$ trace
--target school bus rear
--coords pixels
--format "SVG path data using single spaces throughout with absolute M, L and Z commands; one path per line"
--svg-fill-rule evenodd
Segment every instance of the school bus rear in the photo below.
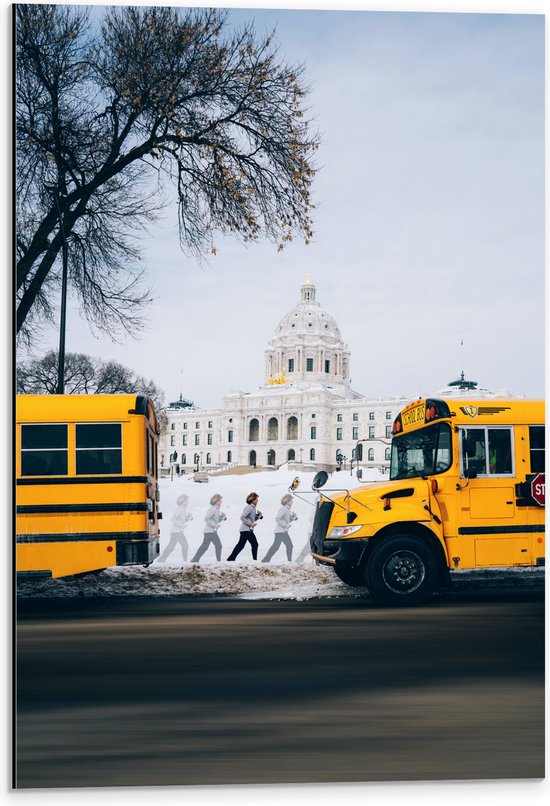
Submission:
M 16 411 L 16 570 L 20 574 L 59 577 L 103 569 L 115 565 L 149 565 L 159 552 L 159 526 L 157 468 L 158 427 L 153 405 L 146 397 L 132 395 L 17 395 Z

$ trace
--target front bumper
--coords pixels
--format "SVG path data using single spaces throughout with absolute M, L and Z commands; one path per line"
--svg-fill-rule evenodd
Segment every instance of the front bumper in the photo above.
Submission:
M 312 546 L 311 556 L 318 562 L 333 566 L 337 565 L 344 567 L 356 567 L 360 565 L 364 554 L 368 545 L 368 539 L 352 539 L 348 538 L 343 540 L 324 540 L 321 546 Z

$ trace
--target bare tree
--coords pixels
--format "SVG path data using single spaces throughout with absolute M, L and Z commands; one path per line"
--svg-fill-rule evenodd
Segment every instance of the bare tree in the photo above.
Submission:
M 65 359 L 65 394 L 106 394 L 129 393 L 144 394 L 153 400 L 159 419 L 163 423 L 164 392 L 151 380 L 138 375 L 128 368 L 114 361 L 104 361 L 81 353 L 67 353 Z M 42 357 L 19 362 L 16 375 L 16 390 L 18 394 L 55 394 L 57 390 L 58 364 L 58 352 L 50 351 Z
M 271 35 L 258 39 L 251 24 L 237 31 L 229 27 L 227 11 L 149 7 L 110 7 L 100 27 L 91 27 L 85 6 L 15 5 L 17 42 L 17 332 L 31 340 L 33 323 L 52 315 L 51 295 L 59 284 L 59 263 L 64 235 L 68 243 L 69 277 L 89 322 L 108 332 L 138 328 L 150 297 L 135 266 L 140 254 L 139 237 L 175 190 L 181 245 L 185 253 L 199 259 L 214 251 L 213 233 L 234 234 L 246 241 L 267 237 L 283 248 L 296 234 L 308 241 L 312 234 L 310 189 L 314 173 L 313 154 L 319 143 L 306 118 L 303 67 L 287 65 L 279 56 Z

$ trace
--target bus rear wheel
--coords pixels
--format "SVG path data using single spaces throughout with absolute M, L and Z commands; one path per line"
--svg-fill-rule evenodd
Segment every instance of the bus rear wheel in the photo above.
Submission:
M 343 568 L 334 566 L 334 571 L 338 578 L 347 585 L 359 587 L 366 585 L 364 570 L 361 568 Z
M 430 599 L 436 587 L 438 576 L 437 558 L 429 544 L 417 537 L 408 535 L 396 535 L 384 540 L 375 546 L 367 562 L 367 587 L 373 597 L 388 604 L 406 605 L 415 605 L 423 603 Z

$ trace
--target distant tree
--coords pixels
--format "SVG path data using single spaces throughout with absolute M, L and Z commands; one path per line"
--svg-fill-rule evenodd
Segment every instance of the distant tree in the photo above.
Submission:
M 154 382 L 136 374 L 130 369 L 114 361 L 104 361 L 81 353 L 67 353 L 65 357 L 65 394 L 105 394 L 128 393 L 144 394 L 153 400 L 158 417 L 163 425 L 164 392 Z M 29 394 L 55 394 L 57 390 L 58 364 L 58 352 L 50 351 L 42 357 L 20 362 L 17 367 L 16 378 L 16 393 Z
M 215 252 L 213 233 L 235 234 L 247 242 L 267 236 L 282 248 L 296 234 L 308 241 L 312 234 L 310 189 L 314 173 L 312 158 L 319 141 L 305 118 L 303 66 L 288 66 L 277 53 L 271 34 L 259 39 L 250 24 L 237 31 L 229 27 L 227 11 L 154 7 L 111 7 L 105 11 L 101 25 L 90 26 L 89 9 L 83 6 L 16 4 L 17 333 L 30 341 L 38 321 L 52 317 L 52 294 L 59 286 L 63 231 L 68 244 L 69 279 L 89 322 L 108 333 L 138 328 L 151 297 L 134 265 L 140 256 L 139 235 L 171 197 L 177 206 L 181 246 L 186 254 L 199 258 Z

